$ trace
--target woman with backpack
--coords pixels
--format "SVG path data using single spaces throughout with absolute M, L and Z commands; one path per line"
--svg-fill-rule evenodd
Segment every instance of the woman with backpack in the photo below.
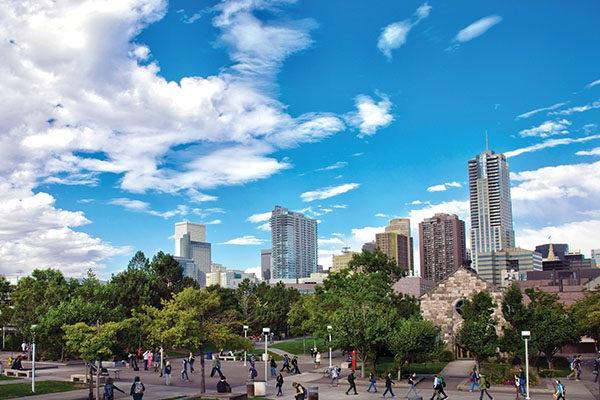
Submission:
M 114 400 L 114 390 L 116 390 L 124 394 L 126 393 L 115 385 L 113 379 L 109 377 L 106 381 L 104 388 L 104 392 L 103 397 L 104 400 Z
M 479 386 L 479 382 L 480 378 L 477 368 L 478 367 L 474 367 L 470 375 L 470 383 L 471 381 L 470 390 L 468 391 L 472 392 L 474 391 L 476 386 Z
M 556 385 L 556 390 L 555 388 L 554 398 L 557 400 L 566 400 L 566 391 L 564 385 L 558 380 L 555 381 Z
M 491 384 L 490 382 L 485 375 L 481 374 L 480 377 L 480 396 L 479 400 L 483 400 L 483 398 L 484 392 L 490 400 L 494 398 L 489 394 L 488 389 L 490 388 Z
M 133 400 L 142 400 L 145 391 L 145 387 L 141 381 L 139 376 L 136 376 L 130 390 L 130 395 L 132 396 Z

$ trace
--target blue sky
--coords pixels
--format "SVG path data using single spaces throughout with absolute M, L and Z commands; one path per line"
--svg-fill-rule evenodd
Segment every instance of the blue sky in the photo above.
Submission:
M 105 275 L 123 268 L 135 250 L 172 252 L 173 223 L 185 219 L 208 223 L 207 234 L 213 245 L 213 260 L 232 268 L 250 269 L 260 264 L 260 249 L 270 246 L 270 234 L 259 216 L 277 204 L 303 211 L 319 220 L 320 261 L 327 266 L 331 256 L 345 244 L 356 249 L 395 216 L 410 216 L 415 224 L 436 212 L 456 213 L 468 221 L 466 175 L 466 161 L 484 148 L 487 129 L 492 150 L 510 155 L 517 244 L 527 248 L 547 240 L 570 243 L 574 249 L 600 248 L 600 27 L 597 23 L 600 7 L 597 2 L 530 1 L 518 4 L 496 1 L 289 1 L 265 0 L 187 1 L 129 0 L 114 4 L 88 0 L 36 8 L 9 3 L 0 6 L 0 25 L 10 27 L 0 33 L 0 104 L 6 104 L 0 112 L 0 191 L 5 228 L 0 230 L 0 273 L 12 274 L 39 266 L 56 266 L 75 276 L 91 266 Z

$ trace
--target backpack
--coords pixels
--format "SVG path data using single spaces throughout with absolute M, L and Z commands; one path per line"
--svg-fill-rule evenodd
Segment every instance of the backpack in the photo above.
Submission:
M 487 381 L 486 379 L 485 384 L 485 388 L 488 389 L 489 389 L 491 385 L 488 379 Z
M 134 390 L 134 394 L 143 394 L 144 392 L 144 387 L 142 383 L 140 382 L 135 382 L 134 385 L 135 385 Z
M 440 384 L 442 387 L 446 387 L 446 383 L 443 377 L 441 376 L 438 378 L 440 382 Z

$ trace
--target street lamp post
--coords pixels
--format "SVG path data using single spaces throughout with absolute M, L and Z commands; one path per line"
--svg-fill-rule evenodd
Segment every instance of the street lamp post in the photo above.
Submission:
M 526 377 L 526 400 L 530 400 L 529 385 L 529 369 L 528 348 L 528 341 L 531 335 L 530 331 L 522 331 L 521 334 L 524 340 L 525 344 L 525 355 Z
M 332 327 L 333 326 L 329 325 L 327 327 L 328 334 L 329 348 L 329 368 L 333 367 L 332 366 L 332 356 L 331 337 Z
M 31 389 L 32 393 L 35 393 L 35 366 L 36 352 L 35 335 L 35 331 L 37 327 L 37 325 L 33 324 L 35 325 L 31 325 L 32 337 L 32 378 Z
M 247 335 L 249 327 L 248 325 L 244 325 L 243 327 L 244 333 L 244 338 L 247 339 Z M 245 349 L 244 352 L 244 358 L 243 365 L 246 366 L 247 366 L 247 353 Z
M 268 337 L 270 332 L 270 328 L 263 328 L 263 332 L 265 340 L 264 364 L 265 382 L 269 381 L 268 380 Z

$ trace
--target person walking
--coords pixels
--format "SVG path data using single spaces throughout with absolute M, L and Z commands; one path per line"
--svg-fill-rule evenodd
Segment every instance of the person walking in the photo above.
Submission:
M 286 354 L 284 354 L 283 363 L 282 369 L 279 371 L 283 372 L 285 369 L 288 373 L 292 372 L 290 370 L 290 363 L 289 356 Z
M 566 390 L 563 384 L 558 380 L 555 381 L 556 386 L 554 395 L 556 400 L 566 400 Z
M 519 385 L 520 394 L 524 396 L 526 395 L 526 375 L 524 370 L 521 366 L 519 373 L 519 381 L 520 387 Z
M 114 400 L 114 391 L 116 390 L 124 394 L 126 393 L 115 385 L 113 379 L 109 377 L 107 379 L 104 387 L 103 400 Z
M 301 373 L 299 369 L 297 356 L 294 356 L 292 359 L 291 363 L 292 365 L 292 374 L 299 374 Z
M 270 359 L 270 367 L 271 377 L 276 377 L 277 375 L 277 364 L 273 356 L 271 356 Z
M 148 358 L 147 362 L 148 366 L 148 369 L 151 369 L 153 366 L 153 352 L 152 350 L 148 350 Z
M 339 382 L 340 374 L 341 370 L 334 366 L 331 370 L 331 384 L 329 384 L 333 387 L 335 386 L 336 388 L 339 384 Z
M 222 377 L 223 375 L 221 371 L 221 363 L 219 359 L 216 355 L 213 354 L 212 359 L 213 357 L 212 364 L 212 368 L 211 372 L 210 377 L 214 377 L 215 373 L 217 372 L 219 375 L 219 377 Z
M 434 375 L 433 387 L 434 391 L 431 400 L 437 399 L 439 400 L 440 399 L 440 395 L 444 395 L 443 399 L 442 400 L 447 398 L 448 396 L 444 393 L 445 382 L 442 376 L 438 376 L 438 374 Z
M 515 374 L 514 377 L 514 382 L 516 389 L 516 395 L 515 399 L 518 400 L 521 393 L 520 386 L 521 386 L 520 382 L 520 378 L 519 375 Z
M 492 400 L 493 398 L 489 393 L 488 391 L 491 386 L 490 382 L 485 375 L 481 374 L 480 375 L 480 396 L 479 400 L 483 400 L 483 395 L 486 394 L 489 399 Z
M 282 375 L 280 371 L 276 379 L 276 384 L 277 392 L 276 396 L 279 397 L 279 396 L 283 396 L 282 389 L 282 388 L 284 381 L 283 375 Z
M 295 396 L 294 394 L 295 400 L 305 400 L 306 394 L 306 389 L 300 384 L 296 382 L 293 382 L 292 386 L 295 388 Z
M 227 381 L 225 376 L 221 375 L 220 378 L 219 382 L 217 384 L 217 392 L 220 393 L 231 393 L 232 390 L 231 387 Z
M 321 353 L 317 351 L 315 355 L 314 361 L 314 365 L 315 369 L 319 368 L 321 363 Z
M 143 354 L 143 358 L 144 370 L 147 371 L 148 369 L 148 365 L 149 353 L 150 353 L 147 349 Z
M 479 373 L 477 369 L 477 367 L 474 367 L 470 375 L 470 382 L 471 382 L 469 391 L 472 392 L 474 391 L 476 386 L 479 386 L 479 382 L 480 378 Z
M 153 370 L 155 373 L 159 371 L 161 359 L 160 357 L 160 353 L 159 351 L 155 351 L 153 355 Z
M 132 396 L 133 400 L 142 400 L 144 395 L 145 389 L 145 387 L 141 381 L 139 376 L 136 376 L 132 385 L 130 389 L 130 395 Z
M 188 361 L 190 372 L 190 373 L 194 373 L 194 366 L 195 358 L 192 352 L 189 353 Z M 220 377 L 222 375 L 220 372 L 220 363 L 219 365 L 219 373 Z M 217 358 L 218 360 L 218 357 Z
M 386 377 L 385 384 L 385 390 L 383 393 L 382 397 L 385 398 L 387 393 L 390 393 L 391 397 L 394 398 L 396 397 L 394 393 L 393 392 L 392 387 L 394 384 L 391 373 L 388 373 Z
M 593 369 L 594 381 L 595 383 L 598 382 L 599 377 L 600 373 L 600 356 L 599 356 L 594 360 Z
M 349 395 L 349 393 L 352 389 L 354 391 L 354 395 L 358 395 L 358 393 L 356 387 L 355 380 L 356 378 L 354 369 L 353 371 L 352 369 L 349 375 L 348 374 L 347 380 L 350 386 L 349 387 L 346 392 L 346 395 Z
M 254 366 L 250 365 L 249 370 L 249 378 L 250 380 L 254 380 L 257 376 L 258 375 L 257 372 L 256 368 Z
M 408 378 L 408 382 L 410 386 L 410 388 L 406 396 L 408 398 L 406 399 L 411 399 L 410 394 L 413 393 L 416 399 L 420 397 L 418 392 L 416 388 L 418 381 L 416 373 L 413 372 Z
M 367 392 L 370 392 L 372 388 L 373 389 L 375 394 L 377 391 L 376 383 L 377 379 L 375 374 L 373 373 L 375 372 L 371 372 L 369 378 L 369 385 L 367 389 Z
M 575 360 L 575 379 L 578 381 L 580 381 L 581 377 L 582 367 L 583 360 L 581 355 L 578 355 Z
M 181 377 L 182 381 L 189 381 L 188 368 L 188 362 L 187 358 L 185 358 L 182 360 L 182 364 Z
M 171 375 L 172 369 L 171 365 L 169 361 L 167 361 L 165 365 L 163 373 L 165 379 L 165 383 L 168 387 L 170 385 L 171 381 Z

